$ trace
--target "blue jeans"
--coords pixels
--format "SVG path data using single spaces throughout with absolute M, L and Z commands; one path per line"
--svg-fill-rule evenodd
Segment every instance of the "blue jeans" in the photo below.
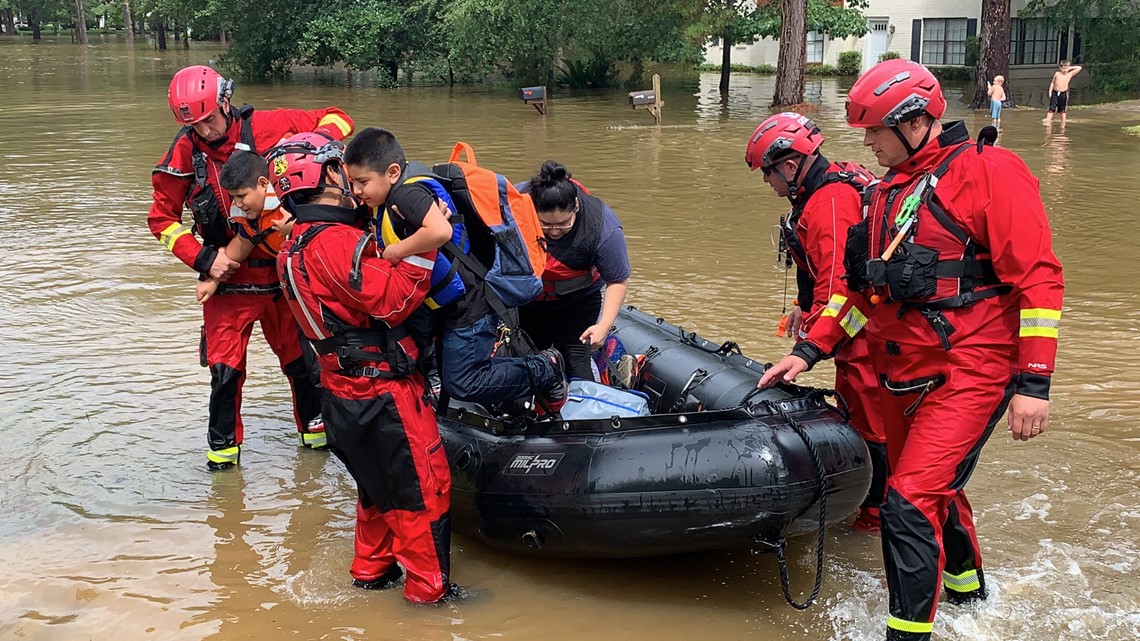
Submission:
M 504 403 L 529 396 L 553 386 L 557 379 L 550 360 L 541 354 L 533 354 L 522 357 L 491 357 L 497 335 L 498 322 L 496 314 L 489 314 L 467 326 L 442 330 L 442 387 L 452 398 L 487 405 Z

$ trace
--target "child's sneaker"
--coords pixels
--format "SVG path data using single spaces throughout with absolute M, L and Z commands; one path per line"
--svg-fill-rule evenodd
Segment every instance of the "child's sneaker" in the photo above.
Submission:
M 563 356 L 558 350 L 551 348 L 538 353 L 549 361 L 554 371 L 554 383 L 549 387 L 540 391 L 538 406 L 541 413 L 552 414 L 559 412 L 566 403 L 568 395 L 568 384 L 565 374 L 565 368 Z

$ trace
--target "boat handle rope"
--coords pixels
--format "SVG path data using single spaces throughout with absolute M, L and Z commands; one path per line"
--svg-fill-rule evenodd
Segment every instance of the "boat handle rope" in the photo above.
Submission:
M 791 594 L 789 572 L 785 552 L 787 541 L 782 535 L 774 544 L 758 538 L 754 540 L 756 544 L 753 548 L 754 555 L 760 553 L 759 545 L 768 546 L 775 552 L 779 568 L 782 593 L 787 603 L 797 610 L 806 610 L 815 602 L 820 591 L 823 575 L 827 493 L 828 484 L 824 469 L 817 449 L 801 425 L 786 412 L 782 406 L 768 401 L 762 401 L 781 416 L 796 432 L 807 446 L 819 484 L 818 498 L 819 502 L 819 522 L 816 555 L 816 569 L 813 589 L 809 597 L 802 603 L 795 601 Z
M 701 344 L 709 342 L 699 338 L 695 332 L 686 332 L 683 327 L 678 326 L 677 331 L 681 342 L 692 347 L 711 354 L 722 356 L 726 356 L 734 352 L 738 354 L 743 355 L 742 351 L 736 342 L 729 340 L 724 342 L 719 346 L 715 348 L 708 348 Z
M 698 368 L 692 374 L 683 388 L 682 388 L 671 407 L 668 413 L 676 413 L 682 410 L 688 395 L 709 377 L 709 373 L 705 369 Z
M 836 389 L 815 389 L 809 392 L 809 397 L 814 396 L 819 397 L 820 401 L 826 403 L 823 399 L 827 397 L 835 398 L 836 404 L 835 409 L 839 412 L 845 421 L 850 420 L 850 407 L 844 397 Z

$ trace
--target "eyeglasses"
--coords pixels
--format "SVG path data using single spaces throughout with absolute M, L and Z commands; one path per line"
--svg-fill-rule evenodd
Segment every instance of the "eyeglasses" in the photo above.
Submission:
M 548 224 L 540 222 L 540 228 L 544 231 L 569 231 L 574 225 L 579 208 L 580 203 L 576 201 L 575 206 L 569 218 L 564 223 L 554 224 Z

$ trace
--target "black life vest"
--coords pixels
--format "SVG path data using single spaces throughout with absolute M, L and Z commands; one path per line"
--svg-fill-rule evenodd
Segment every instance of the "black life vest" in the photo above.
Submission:
M 797 266 L 797 301 L 800 309 L 809 312 L 813 306 L 815 282 L 812 275 L 815 270 L 798 235 L 798 224 L 811 195 L 828 184 L 839 182 L 850 186 L 862 197 L 868 185 L 876 179 L 864 166 L 846 161 L 828 163 L 825 171 L 816 180 L 810 172 L 804 186 L 804 193 L 797 197 L 792 209 L 781 221 L 780 250 L 786 252 L 786 267 L 790 268 L 794 261 Z M 818 162 L 827 162 L 821 158 Z
M 402 324 L 390 328 L 374 318 L 367 327 L 356 326 L 342 320 L 320 302 L 312 290 L 305 264 L 303 249 L 322 232 L 334 225 L 333 221 L 312 226 L 295 239 L 290 239 L 282 246 L 277 263 L 286 299 L 299 323 L 303 333 L 311 341 L 323 370 L 345 376 L 391 379 L 405 378 L 415 371 L 417 347 Z
M 184 127 L 179 134 L 190 136 L 192 153 L 193 184 L 186 201 L 194 220 L 196 229 L 204 244 L 217 248 L 225 246 L 232 237 L 228 217 L 230 199 L 228 193 L 220 187 L 219 178 L 222 164 L 206 155 L 199 147 L 198 137 L 192 134 L 192 127 Z M 230 117 L 240 119 L 240 141 L 234 149 L 258 153 L 250 120 L 255 109 L 246 103 L 239 109 L 231 109 Z
M 962 133 L 951 129 L 948 134 L 960 133 L 958 140 L 965 139 L 936 168 L 905 183 L 876 190 L 864 200 L 870 206 L 874 198 L 885 197 L 885 209 L 874 239 L 870 233 L 871 219 L 867 218 L 849 231 L 847 253 L 848 285 L 854 292 L 873 288 L 885 293 L 889 299 L 903 304 L 903 309 L 915 308 L 925 313 L 970 306 L 980 300 L 1008 293 L 1012 287 L 1002 283 L 995 274 L 989 250 L 970 237 L 947 213 L 937 194 L 936 186 L 955 159 L 976 145 L 969 142 L 962 126 Z M 881 259 L 882 255 L 909 218 L 902 212 L 910 208 L 911 221 L 902 241 L 886 262 Z M 982 145 L 978 144 L 976 153 L 982 153 Z
M 542 277 L 543 292 L 538 301 L 552 300 L 584 290 L 599 281 L 601 277 L 595 266 L 598 246 L 600 242 L 604 224 L 605 206 L 603 201 L 586 193 L 579 186 L 577 195 L 579 208 L 573 227 L 555 243 L 547 241 L 548 255 Z

